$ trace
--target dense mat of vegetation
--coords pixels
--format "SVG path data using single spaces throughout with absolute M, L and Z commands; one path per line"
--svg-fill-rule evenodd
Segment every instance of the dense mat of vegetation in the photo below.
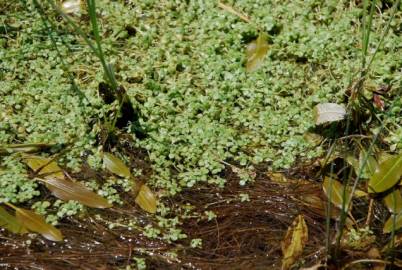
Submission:
M 312 113 L 315 104 L 328 102 L 347 104 L 347 97 L 361 67 L 362 21 L 363 8 L 359 1 L 262 1 L 244 0 L 227 3 L 251 17 L 253 24 L 217 7 L 217 1 L 114 1 L 96 0 L 104 54 L 114 68 L 117 81 L 125 89 L 138 117 L 129 120 L 128 125 L 115 132 L 123 135 L 133 148 L 145 150 L 149 158 L 150 168 L 133 167 L 133 174 L 144 179 L 163 198 L 175 195 L 186 189 L 209 184 L 223 187 L 226 181 L 224 171 L 228 165 L 237 166 L 239 185 L 244 186 L 253 181 L 261 165 L 267 171 L 285 170 L 324 155 L 328 145 L 311 140 L 310 134 L 315 128 Z M 33 143 L 58 144 L 43 156 L 62 151 L 58 163 L 71 172 L 79 174 L 85 164 L 94 170 L 102 170 L 102 137 L 105 121 L 119 105 L 117 101 L 107 104 L 102 96 L 102 84 L 106 82 L 101 63 L 84 41 L 51 7 L 44 4 L 44 14 L 40 14 L 31 1 L 0 1 L 0 144 Z M 400 95 L 402 84 L 402 13 L 399 9 L 369 71 L 363 94 L 372 101 L 374 91 L 386 85 L 392 86 L 389 95 L 384 96 L 387 118 L 379 111 L 376 118 L 383 119 L 384 131 L 380 137 L 385 150 L 396 152 L 402 150 L 402 99 Z M 38 183 L 29 179 L 29 170 L 21 161 L 19 153 L 0 156 L 0 198 L 16 204 L 26 204 L 47 217 L 47 221 L 56 224 L 61 218 L 79 213 L 84 207 L 78 203 L 48 199 Z M 268 34 L 269 50 L 261 67 L 256 72 L 245 72 L 246 45 L 259 36 L 259 29 Z M 124 203 L 119 192 L 129 189 L 127 180 L 109 176 L 103 181 L 84 181 L 87 186 L 114 203 Z M 179 228 L 181 218 L 161 201 L 157 214 L 162 227 L 169 228 L 163 239 L 171 241 L 186 237 Z M 390 18 L 390 4 L 381 0 L 375 12 L 368 52 L 373 53 Z M 84 13 L 73 20 L 93 39 L 88 15 Z M 373 119 L 366 119 L 363 127 L 373 133 L 380 125 Z M 150 225 L 143 231 L 151 237 L 156 233 Z M 129 161 L 126 153 L 115 151 L 122 160 Z M 72 87 L 72 77 L 78 87 Z M 144 174 L 145 168 L 153 173 Z M 51 35 L 58 46 L 52 44 Z M 209 219 L 214 213 L 206 213 Z

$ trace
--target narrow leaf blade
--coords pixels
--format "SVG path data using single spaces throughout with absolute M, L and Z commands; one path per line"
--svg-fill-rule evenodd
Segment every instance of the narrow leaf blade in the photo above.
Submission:
M 129 168 L 118 158 L 110 153 L 104 153 L 103 158 L 103 163 L 106 169 L 115 174 L 121 177 L 130 178 L 131 174 Z
M 1 205 L 0 208 L 0 227 L 4 228 L 14 233 L 23 234 L 28 232 L 27 230 L 21 222 L 12 215 L 7 212 Z
M 108 208 L 112 206 L 106 199 L 91 191 L 84 185 L 78 182 L 73 182 L 65 179 L 53 178 L 48 178 L 43 180 L 46 184 L 47 188 L 51 191 L 53 195 L 60 199 L 65 201 L 72 200 L 78 201 L 80 203 L 87 206 L 97 208 Z
M 16 208 L 16 216 L 19 221 L 27 228 L 31 231 L 39 233 L 44 237 L 49 240 L 54 241 L 62 241 L 63 237 L 61 233 L 58 229 L 51 225 L 46 223 L 45 219 L 41 216 L 32 211 L 20 208 Z
M 38 143 L 36 144 L 12 144 L 0 145 L 0 153 L 9 152 L 17 152 L 28 153 L 37 152 L 43 149 L 48 148 L 54 146 L 54 144 L 50 144 Z
M 380 163 L 377 169 L 374 174 L 370 178 L 368 183 L 369 187 L 369 192 L 374 193 L 372 192 L 378 193 L 383 192 L 394 186 L 394 185 L 398 183 L 402 175 L 402 154 L 398 154 L 400 155 L 386 159 L 384 162 Z
M 135 201 L 142 209 L 150 213 L 155 213 L 156 211 L 157 205 L 157 201 L 155 196 L 151 190 L 145 185 L 142 185 L 136 198 Z
M 325 123 L 329 123 L 342 120 L 344 119 L 346 115 L 346 111 L 344 107 L 335 103 L 324 103 L 316 105 L 313 111 L 314 120 L 316 125 L 320 125 Z
M 288 229 L 284 239 L 281 243 L 281 247 L 283 255 L 282 264 L 282 270 L 286 270 L 291 268 L 291 266 L 295 263 L 302 253 L 305 246 L 308 240 L 308 229 L 304 219 L 302 215 L 296 216 L 296 218 Z

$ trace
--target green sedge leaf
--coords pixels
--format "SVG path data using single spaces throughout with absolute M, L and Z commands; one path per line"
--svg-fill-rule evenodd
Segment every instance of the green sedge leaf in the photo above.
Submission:
M 44 178 L 55 178 L 64 179 L 64 174 L 62 170 L 55 161 L 52 161 L 52 159 L 42 157 L 38 156 L 28 155 L 23 157 L 24 162 L 34 171 L 38 171 L 38 175 L 44 175 Z
M 345 189 L 344 185 L 338 181 L 333 179 L 329 177 L 325 177 L 324 181 L 323 182 L 323 189 L 326 195 L 331 202 L 332 204 L 341 209 L 342 209 L 343 204 L 344 200 L 343 198 L 345 197 L 345 207 L 349 206 L 350 200 L 350 192 L 346 191 L 344 191 Z
M 136 198 L 135 201 L 142 209 L 150 213 L 155 213 L 156 211 L 157 205 L 157 201 L 154 194 L 153 193 L 146 185 L 142 185 Z
M 32 211 L 20 208 L 16 208 L 16 216 L 19 221 L 29 230 L 40 234 L 47 239 L 53 241 L 62 241 L 63 237 L 61 233 L 58 229 L 51 225 L 47 223 L 43 217 L 39 215 Z
M 268 45 L 267 41 L 268 37 L 266 33 L 260 33 L 260 34 L 256 40 L 251 42 L 252 43 L 248 44 L 246 52 L 247 60 L 246 68 L 247 72 L 252 72 L 256 70 L 262 65 L 264 58 L 267 53 L 268 49 Z
M 296 216 L 296 218 L 288 229 L 283 241 L 281 243 L 281 247 L 283 255 L 282 264 L 282 270 L 286 270 L 291 268 L 292 266 L 298 259 L 302 254 L 305 246 L 308 240 L 308 228 L 304 219 L 302 215 Z
M 394 186 L 394 185 L 398 183 L 402 175 L 402 154 L 397 155 L 399 156 L 394 156 L 385 160 L 384 162 L 380 163 L 377 169 L 371 177 L 368 182 L 369 188 L 369 192 L 374 193 L 372 192 L 378 193 L 383 192 Z
M 396 231 L 402 227 L 402 213 L 399 213 L 399 214 L 395 216 L 396 215 L 391 215 L 385 223 L 383 228 L 383 232 L 386 233 L 391 233 L 392 231 Z M 394 225 L 394 218 L 395 220 L 395 228 Z
M 0 207 L 0 227 L 4 228 L 14 233 L 23 234 L 28 232 L 26 228 L 24 226 L 17 218 L 12 215 L 8 213 L 8 211 L 1 206 Z
M 70 200 L 74 200 L 84 205 L 95 208 L 108 208 L 112 206 L 106 199 L 91 191 L 84 185 L 78 182 L 75 182 L 64 179 L 54 178 L 39 179 L 46 183 L 46 187 L 51 191 L 54 196 L 62 200 L 66 201 Z
M 131 174 L 129 168 L 118 158 L 110 153 L 104 153 L 103 158 L 103 163 L 106 169 L 115 174 L 121 177 L 127 178 L 131 178 Z
M 388 209 L 392 214 L 398 214 L 402 212 L 402 196 L 400 190 L 396 189 L 398 190 L 395 190 L 384 198 L 384 202 Z

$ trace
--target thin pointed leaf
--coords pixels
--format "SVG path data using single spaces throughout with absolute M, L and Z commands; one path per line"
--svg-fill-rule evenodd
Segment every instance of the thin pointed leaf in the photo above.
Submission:
M 247 60 L 246 68 L 247 72 L 252 72 L 259 68 L 262 64 L 265 56 L 266 55 L 268 50 L 267 35 L 264 33 L 260 33 L 260 34 L 257 39 L 249 44 L 248 44 L 246 52 Z
M 388 209 L 392 214 L 397 214 L 402 212 L 402 196 L 400 190 L 394 190 L 393 192 L 388 195 L 384 198 L 384 202 Z
M 64 179 L 64 174 L 62 170 L 55 161 L 52 161 L 52 159 L 36 156 L 34 156 L 30 155 L 23 158 L 25 163 L 34 171 L 40 170 L 37 175 L 41 175 L 41 174 L 45 175 L 44 178 L 55 178 Z
M 54 241 L 62 241 L 63 237 L 61 233 L 58 229 L 51 225 L 46 223 L 45 219 L 41 216 L 32 211 L 20 208 L 16 208 L 16 216 L 19 221 L 27 228 L 31 231 L 39 233 L 44 237 L 49 240 Z
M 394 185 L 398 183 L 402 175 L 402 154 L 397 155 L 399 156 L 394 156 L 385 160 L 384 162 L 380 163 L 377 169 L 370 179 L 368 183 L 369 187 L 369 192 L 373 192 L 378 193 L 383 192 L 394 186 Z
M 313 117 L 316 125 L 320 125 L 325 123 L 329 123 L 342 120 L 344 119 L 346 115 L 346 111 L 344 107 L 335 103 L 324 103 L 316 105 L 313 111 Z
M 35 144 L 12 144 L 0 145 L 0 153 L 20 152 L 27 153 L 37 152 L 43 149 L 48 148 L 54 146 L 54 144 L 50 144 L 39 143 Z
M 136 198 L 135 201 L 142 209 L 150 213 L 155 213 L 156 211 L 157 205 L 157 201 L 153 193 L 146 185 L 142 185 Z
M 302 255 L 304 247 L 308 240 L 308 229 L 304 219 L 302 215 L 296 216 L 296 218 L 288 229 L 283 241 L 281 243 L 281 247 L 283 255 L 282 264 L 281 270 L 285 270 L 290 269 L 292 265 L 296 262 L 298 258 Z
M 402 227 L 402 213 L 399 213 L 395 218 L 395 215 L 391 215 L 385 223 L 384 225 L 383 232 L 385 233 L 389 233 L 393 231 L 396 231 Z M 395 219 L 395 228 L 394 225 L 394 217 Z
M 129 169 L 121 160 L 110 153 L 104 153 L 103 158 L 103 163 L 106 169 L 115 174 L 121 177 L 128 178 L 132 177 Z
M 87 187 L 80 183 L 58 178 L 48 178 L 41 180 L 46 183 L 47 188 L 51 191 L 53 195 L 60 199 L 65 201 L 72 200 L 78 201 L 80 203 L 87 206 L 97 208 L 108 208 L 112 206 L 106 199 L 91 191 Z
M 323 189 L 326 195 L 331 202 L 333 204 L 337 207 L 341 209 L 342 209 L 343 204 L 344 200 L 343 198 L 345 195 L 345 206 L 346 208 L 349 204 L 350 200 L 350 193 L 346 190 L 344 195 L 344 191 L 345 187 L 339 181 L 332 179 L 329 177 L 325 177 L 324 181 L 323 182 Z
M 0 227 L 4 228 L 14 233 L 23 234 L 28 232 L 27 230 L 21 222 L 12 215 L 7 212 L 1 205 L 0 208 Z

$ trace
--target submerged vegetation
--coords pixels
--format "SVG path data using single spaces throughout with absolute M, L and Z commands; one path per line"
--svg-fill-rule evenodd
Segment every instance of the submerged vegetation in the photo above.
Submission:
M 402 109 L 402 6 L 400 1 L 228 1 L 118 1 L 94 0 L 38 1 L 34 0 L 0 1 L 0 227 L 0 265 L 24 269 L 30 264 L 40 267 L 50 263 L 57 269 L 74 266 L 111 269 L 222 269 L 299 268 L 305 266 L 330 267 L 398 267 L 401 243 Z M 33 251 L 26 261 L 18 260 L 26 246 Z M 87 262 L 78 254 L 95 254 Z M 36 232 L 48 240 L 27 232 Z

